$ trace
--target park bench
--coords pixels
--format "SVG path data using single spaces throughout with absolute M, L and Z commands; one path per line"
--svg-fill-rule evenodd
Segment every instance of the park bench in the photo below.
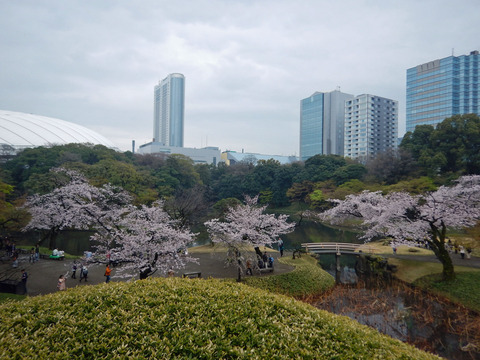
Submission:
M 188 273 L 183 273 L 182 277 L 185 278 L 201 278 L 201 272 L 186 272 Z
M 42 259 L 59 260 L 64 260 L 65 256 L 60 256 L 56 255 L 58 256 L 44 254 L 40 254 L 40 258 Z
M 267 267 L 263 268 L 258 268 L 259 273 L 270 273 L 274 271 L 274 267 Z

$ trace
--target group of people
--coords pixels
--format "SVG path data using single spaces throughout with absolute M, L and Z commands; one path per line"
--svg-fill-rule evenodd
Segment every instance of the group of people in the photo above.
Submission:
M 17 268 L 18 266 L 18 262 L 19 252 L 17 248 L 16 247 L 15 242 L 11 241 L 7 239 L 2 239 L 2 246 L 1 248 L 5 249 L 5 254 L 7 258 L 11 258 L 12 262 L 12 267 Z
M 79 266 L 75 260 L 73 264 L 72 263 L 71 273 L 71 277 L 72 279 L 76 279 L 76 274 L 78 267 L 79 269 L 79 277 L 80 277 L 79 281 L 85 280 L 86 283 L 88 280 L 88 269 L 86 265 L 82 263 Z
M 274 263 L 274 259 L 273 257 L 268 255 L 266 251 L 261 255 L 263 256 L 257 255 L 257 266 L 259 269 L 272 268 L 273 270 Z M 246 275 L 253 275 L 252 259 L 247 259 L 246 264 Z
M 88 269 L 86 265 L 82 263 L 83 264 L 78 264 L 75 260 L 72 265 L 71 272 L 71 278 L 76 279 L 77 270 L 79 270 L 79 283 L 83 280 L 88 281 Z M 60 275 L 58 280 L 57 287 L 60 291 L 66 290 L 66 278 L 64 275 Z M 111 279 L 111 272 L 112 270 L 109 263 L 108 265 L 107 263 L 104 275 L 106 278 L 106 283 L 109 283 Z
M 472 249 L 469 247 L 465 248 L 465 247 L 456 243 L 452 245 L 452 242 L 449 238 L 445 246 L 447 250 L 451 253 L 460 254 L 461 258 L 464 259 L 470 259 L 471 257 Z

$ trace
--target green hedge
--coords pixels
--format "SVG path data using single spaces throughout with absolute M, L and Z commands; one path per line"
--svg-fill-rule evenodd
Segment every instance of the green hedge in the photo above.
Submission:
M 437 358 L 401 342 L 380 334 L 347 318 L 334 315 L 297 301 L 292 298 L 273 294 L 241 284 L 224 282 L 213 279 L 154 278 L 142 281 L 113 283 L 74 288 L 48 295 L 28 298 L 21 302 L 11 302 L 0 305 L 0 358 L 17 359 L 29 358 L 84 359 L 104 358 L 109 359 L 142 358 L 173 359 L 422 359 Z
M 244 280 L 248 285 L 277 293 L 293 296 L 297 298 L 303 298 L 317 294 L 329 289 L 335 285 L 335 279 L 318 265 L 316 259 L 309 255 L 305 255 L 300 258 L 293 259 L 290 257 L 284 257 L 277 260 L 283 263 L 296 267 L 292 272 L 272 276 L 256 277 L 248 277 Z

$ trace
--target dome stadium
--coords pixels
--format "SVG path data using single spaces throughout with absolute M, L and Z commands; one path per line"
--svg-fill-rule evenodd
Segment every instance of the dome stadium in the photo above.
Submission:
M 59 119 L 37 115 L 10 111 L 0 110 L 0 147 L 5 151 L 9 151 L 17 152 L 25 148 L 29 148 L 41 146 L 45 146 L 62 145 L 72 143 L 87 143 L 97 145 L 103 145 L 112 149 L 116 149 L 115 145 L 103 136 L 91 130 L 79 125 Z

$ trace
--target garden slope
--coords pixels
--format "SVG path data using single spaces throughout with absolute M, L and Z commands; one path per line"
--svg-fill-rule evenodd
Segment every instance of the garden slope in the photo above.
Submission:
M 110 358 L 149 358 L 170 359 L 175 358 L 214 359 L 231 358 L 296 359 L 432 359 L 437 358 L 352 321 L 317 309 L 288 297 L 272 294 L 240 284 L 214 280 L 167 278 L 156 278 L 147 280 L 124 283 L 114 283 L 78 288 L 43 296 L 28 298 L 21 302 L 10 302 L 0 306 L 0 358 Z

